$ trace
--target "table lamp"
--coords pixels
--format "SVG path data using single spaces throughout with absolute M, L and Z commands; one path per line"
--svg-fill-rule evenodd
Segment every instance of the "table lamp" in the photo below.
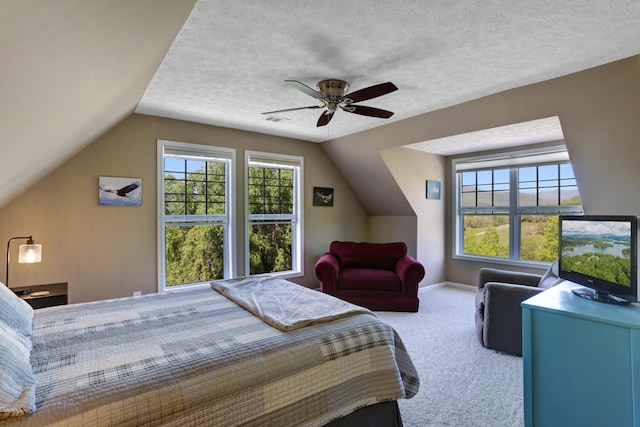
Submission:
M 37 263 L 41 262 L 42 256 L 42 244 L 35 244 L 32 236 L 23 236 L 19 237 L 13 237 L 8 240 L 7 245 L 7 251 L 6 274 L 5 285 L 9 288 L 9 281 L 10 249 L 11 241 L 20 239 L 27 240 L 26 244 L 21 244 L 19 247 L 19 252 L 18 263 Z

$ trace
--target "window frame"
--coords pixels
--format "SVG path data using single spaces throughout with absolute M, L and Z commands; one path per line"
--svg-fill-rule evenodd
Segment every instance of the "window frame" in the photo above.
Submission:
M 167 225 L 223 225 L 224 249 L 223 253 L 224 279 L 236 277 L 235 236 L 235 176 L 236 150 L 231 148 L 164 140 L 157 140 L 157 232 L 158 292 L 172 291 L 206 285 L 210 282 L 193 283 L 170 286 L 166 286 L 166 268 L 165 229 Z M 165 214 L 165 157 L 171 156 L 178 157 L 191 158 L 204 160 L 215 159 L 225 163 L 225 214 L 193 215 L 188 218 L 184 215 L 180 215 L 173 218 Z M 185 216 L 184 220 L 178 220 L 178 216 Z
M 249 231 L 254 219 L 282 221 L 288 222 L 290 218 L 292 230 L 292 246 L 291 251 L 292 270 L 256 274 L 251 276 L 257 277 L 266 275 L 287 278 L 300 277 L 304 275 L 303 249 L 304 245 L 304 185 L 303 181 L 304 173 L 304 158 L 299 156 L 280 154 L 250 150 L 246 150 L 244 165 L 244 208 L 245 212 L 244 219 L 245 252 L 244 256 L 245 262 L 245 275 L 250 277 L 250 235 Z M 249 168 L 253 165 L 288 168 L 293 170 L 293 214 L 250 214 L 249 205 Z
M 519 185 L 518 168 L 562 164 L 571 164 L 566 146 L 562 145 L 541 148 L 515 151 L 507 153 L 491 154 L 452 159 L 452 184 L 452 258 L 456 259 L 506 265 L 539 268 L 548 267 L 549 262 L 520 259 L 521 233 L 521 218 L 525 215 L 538 215 L 583 214 L 583 205 L 555 205 L 519 206 Z M 460 172 L 507 169 L 509 177 L 509 204 L 507 208 L 500 206 L 480 207 L 476 209 L 475 215 L 500 215 L 509 217 L 509 258 L 492 257 L 464 253 L 464 217 L 462 202 L 462 188 L 459 176 Z M 536 190 L 542 188 L 537 180 Z M 576 181 L 575 186 L 579 189 Z

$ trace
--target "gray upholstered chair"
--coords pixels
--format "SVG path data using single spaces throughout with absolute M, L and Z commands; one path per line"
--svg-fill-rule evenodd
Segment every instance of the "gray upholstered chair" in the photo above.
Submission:
M 543 275 L 510 271 L 491 268 L 481 268 L 479 272 L 476 296 L 476 315 L 475 319 L 477 334 L 481 344 L 487 348 L 522 357 L 522 315 L 521 302 L 563 281 L 558 276 L 558 261 L 556 260 Z

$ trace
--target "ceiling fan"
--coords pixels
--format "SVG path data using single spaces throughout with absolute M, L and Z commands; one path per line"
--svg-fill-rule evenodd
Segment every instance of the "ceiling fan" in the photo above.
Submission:
M 271 114 L 304 109 L 314 109 L 325 108 L 326 110 L 321 115 L 317 123 L 317 127 L 327 125 L 332 118 L 335 111 L 339 108 L 347 112 L 367 116 L 381 118 L 390 118 L 394 113 L 386 110 L 360 105 L 353 105 L 356 103 L 384 95 L 392 92 L 398 89 L 393 83 L 388 82 L 375 85 L 347 94 L 350 85 L 345 81 L 336 79 L 329 79 L 318 82 L 315 90 L 308 86 L 296 80 L 285 80 L 286 83 L 310 96 L 322 101 L 324 105 L 316 106 L 301 107 L 267 112 L 261 114 Z

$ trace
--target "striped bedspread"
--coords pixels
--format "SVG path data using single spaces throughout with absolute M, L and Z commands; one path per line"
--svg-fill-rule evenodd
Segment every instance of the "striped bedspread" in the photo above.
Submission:
M 273 328 L 207 286 L 183 291 L 48 308 L 35 311 L 31 364 L 37 381 L 36 396 L 38 411 L 33 415 L 2 421 L 0 425 L 93 426 L 211 425 L 220 426 L 320 426 L 372 403 L 412 397 L 418 390 L 418 376 L 400 339 L 392 328 L 369 314 L 357 314 L 343 319 L 286 332 Z

